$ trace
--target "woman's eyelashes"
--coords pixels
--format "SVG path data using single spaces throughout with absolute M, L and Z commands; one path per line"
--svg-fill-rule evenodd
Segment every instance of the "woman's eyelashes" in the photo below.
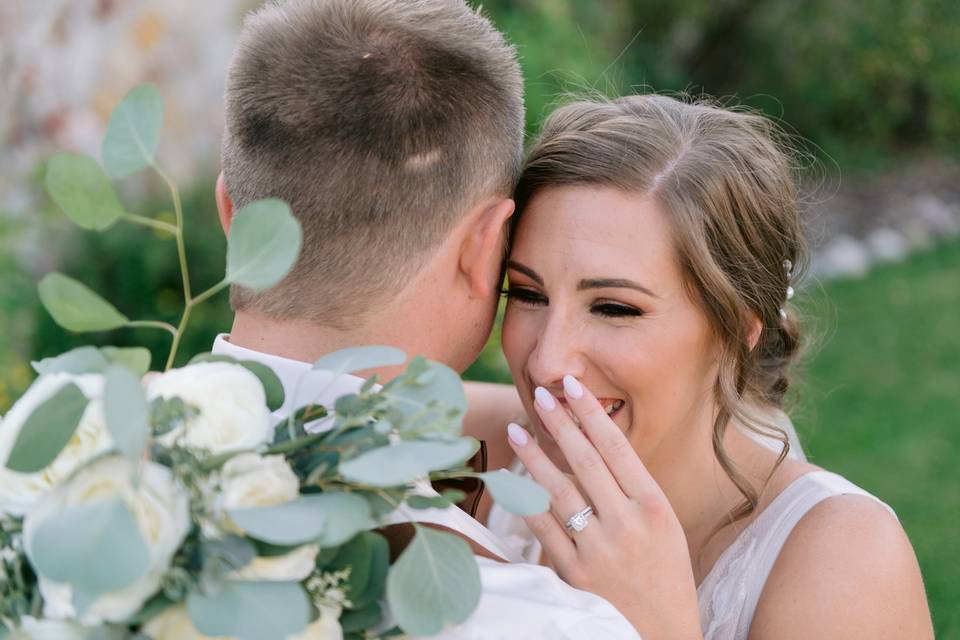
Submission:
M 510 286 L 502 290 L 502 295 L 506 297 L 509 301 L 515 301 L 525 305 L 534 306 L 539 306 L 547 303 L 547 298 L 535 290 L 523 287 L 514 286 Z
M 623 303 L 603 300 L 595 302 L 590 306 L 590 312 L 596 315 L 607 318 L 629 318 L 642 316 L 644 312 L 639 308 Z M 543 306 L 548 304 L 548 298 L 541 293 L 531 288 L 518 286 L 510 286 L 500 292 L 509 300 L 528 306 Z
M 594 304 L 591 308 L 592 312 L 604 317 L 615 318 L 639 317 L 643 315 L 643 311 L 635 307 L 621 303 L 605 302 Z

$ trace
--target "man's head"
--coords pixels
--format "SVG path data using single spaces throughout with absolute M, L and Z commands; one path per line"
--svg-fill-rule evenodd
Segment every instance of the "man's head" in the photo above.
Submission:
M 522 163 L 523 121 L 522 79 L 513 50 L 488 20 L 459 0 L 292 0 L 268 4 L 247 18 L 229 73 L 226 95 L 226 123 L 223 147 L 223 178 L 217 192 L 225 227 L 234 208 L 268 196 L 287 200 L 304 229 L 304 249 L 293 271 L 275 288 L 261 294 L 235 287 L 231 299 L 235 310 L 279 320 L 306 321 L 337 328 L 363 322 L 419 280 L 432 269 L 466 266 L 460 254 L 474 246 L 493 289 L 484 287 L 484 309 L 491 308 L 497 278 L 488 265 L 501 246 L 474 237 L 491 230 L 490 216 L 506 219 L 512 211 L 511 194 Z M 435 296 L 448 296 L 454 310 L 468 310 L 454 292 L 433 290 Z M 460 322 L 477 328 L 476 318 Z M 494 231 L 499 239 L 503 219 Z

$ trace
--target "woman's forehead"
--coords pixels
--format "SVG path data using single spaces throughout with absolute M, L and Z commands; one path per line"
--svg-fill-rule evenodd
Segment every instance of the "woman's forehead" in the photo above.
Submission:
M 614 276 L 613 271 L 647 273 L 652 277 L 665 278 L 675 275 L 672 241 L 667 223 L 657 203 L 653 199 L 607 187 L 566 186 L 546 188 L 536 195 L 525 208 L 517 228 L 511 255 L 513 260 L 535 262 L 543 269 L 570 271 L 598 270 L 611 272 L 585 275 L 589 277 Z

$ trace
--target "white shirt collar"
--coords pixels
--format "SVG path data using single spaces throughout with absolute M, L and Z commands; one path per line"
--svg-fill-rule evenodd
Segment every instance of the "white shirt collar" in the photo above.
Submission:
M 363 378 L 346 374 L 335 377 L 330 372 L 314 370 L 310 364 L 230 344 L 228 334 L 218 334 L 212 349 L 213 354 L 230 356 L 240 360 L 252 360 L 270 367 L 279 378 L 284 388 L 285 398 L 283 406 L 272 414 L 276 422 L 285 418 L 292 412 L 312 402 L 330 406 L 341 396 L 357 392 L 364 382 Z M 415 521 L 441 525 L 459 532 L 495 554 L 512 562 L 522 561 L 521 557 L 498 537 L 476 520 L 457 508 L 414 510 L 402 506 L 386 518 L 387 523 L 397 523 Z M 310 424 L 309 431 L 322 431 L 333 422 L 329 419 Z M 417 483 L 417 491 L 429 495 L 437 495 L 428 482 Z

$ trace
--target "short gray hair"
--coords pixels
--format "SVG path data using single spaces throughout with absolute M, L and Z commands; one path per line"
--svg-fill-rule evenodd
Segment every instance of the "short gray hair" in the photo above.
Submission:
M 278 197 L 288 202 L 304 229 L 304 250 L 292 271 L 276 288 L 260 293 L 234 286 L 231 299 L 234 308 L 283 319 L 304 319 L 334 325 L 354 321 L 374 304 L 388 299 L 412 277 L 465 213 L 485 196 L 510 195 L 521 170 L 524 120 L 521 74 L 514 49 L 483 15 L 460 0 L 289 0 L 269 3 L 247 17 L 228 75 L 222 161 L 227 191 L 237 208 L 264 197 Z

